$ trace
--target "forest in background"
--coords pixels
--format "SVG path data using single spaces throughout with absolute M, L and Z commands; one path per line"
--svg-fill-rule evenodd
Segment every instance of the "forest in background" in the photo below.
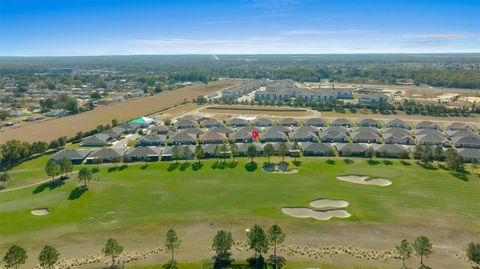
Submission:
M 301 82 L 317 82 L 324 79 L 328 79 L 335 82 L 392 84 L 405 81 L 417 84 L 427 84 L 431 86 L 476 89 L 480 89 L 480 54 L 476 53 L 467 54 L 397 54 L 319 55 L 153 55 L 131 56 L 95 56 L 61 57 L 0 57 L 0 76 L 29 75 L 43 73 L 47 73 L 53 68 L 74 68 L 78 71 L 99 70 L 134 74 L 138 76 L 153 74 L 169 76 L 178 81 L 205 81 L 217 79 L 221 77 L 240 78 L 292 79 Z

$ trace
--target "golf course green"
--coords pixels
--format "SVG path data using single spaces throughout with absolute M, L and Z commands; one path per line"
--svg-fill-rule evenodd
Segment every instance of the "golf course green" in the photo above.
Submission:
M 363 223 L 410 225 L 420 224 L 429 227 L 437 227 L 439 222 L 443 222 L 442 227 L 452 230 L 465 231 L 478 237 L 480 233 L 480 180 L 478 172 L 471 172 L 462 179 L 441 168 L 426 169 L 412 162 L 391 161 L 370 163 L 365 159 L 352 159 L 354 163 L 349 163 L 340 158 L 302 158 L 297 174 L 266 173 L 261 167 L 264 158 L 257 158 L 258 168 L 253 171 L 247 167 L 249 160 L 240 157 L 235 165 L 216 165 L 214 160 L 202 161 L 201 169 L 193 169 L 193 162 L 176 166 L 165 162 L 150 163 L 146 167 L 142 162 L 126 166 L 102 165 L 85 193 L 78 188 L 80 184 L 75 175 L 65 184 L 50 185 L 46 183 L 8 191 L 12 188 L 34 183 L 47 178 L 43 171 L 47 155 L 16 167 L 10 173 L 12 178 L 4 192 L 0 192 L 0 254 L 12 244 L 20 244 L 34 250 L 41 248 L 46 242 L 64 246 L 69 245 L 86 246 L 84 252 L 97 245 L 100 249 L 106 237 L 125 237 L 127 231 L 131 233 L 133 245 L 145 246 L 149 242 L 135 242 L 135 232 L 142 233 L 148 237 L 150 231 L 159 227 L 179 227 L 196 223 L 209 223 L 215 227 L 223 225 L 227 228 L 237 228 L 248 223 L 278 223 L 287 228 L 287 237 L 293 233 L 301 233 L 303 229 L 326 229 L 336 224 Z M 282 213 L 282 207 L 309 207 L 310 202 L 321 198 L 348 201 L 349 218 L 333 218 L 327 221 L 292 217 Z M 385 178 L 393 183 L 388 186 L 373 186 L 342 181 L 335 178 L 342 175 L 363 175 L 375 178 Z M 31 210 L 46 207 L 51 214 L 41 216 L 33 216 Z M 162 239 L 158 237 L 157 243 L 161 244 Z M 203 248 L 210 247 L 207 242 Z M 98 250 L 89 250 L 95 254 Z

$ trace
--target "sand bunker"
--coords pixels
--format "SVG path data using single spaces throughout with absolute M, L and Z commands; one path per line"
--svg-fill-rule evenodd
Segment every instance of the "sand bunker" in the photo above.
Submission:
M 308 208 L 282 208 L 282 212 L 290 216 L 300 218 L 312 218 L 318 220 L 329 220 L 332 218 L 347 218 L 351 216 L 352 215 L 345 210 L 343 209 L 326 210 L 326 211 L 315 210 Z
M 384 186 L 388 186 L 392 184 L 393 183 L 389 180 L 382 178 L 370 178 L 367 176 L 348 175 L 346 176 L 338 176 L 337 179 L 348 182 L 352 183 L 369 185 Z
M 49 210 L 46 208 L 41 208 L 39 209 L 35 209 L 31 211 L 31 214 L 37 216 L 42 216 L 50 214 Z
M 312 207 L 319 208 L 344 208 L 348 206 L 349 204 L 349 202 L 342 200 L 337 200 L 323 199 L 320 199 L 310 202 L 310 206 Z

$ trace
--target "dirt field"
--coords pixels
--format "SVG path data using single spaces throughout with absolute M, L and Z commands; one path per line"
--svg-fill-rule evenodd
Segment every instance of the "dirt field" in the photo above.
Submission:
M 237 106 L 233 105 L 231 106 L 208 106 L 200 109 L 191 113 L 206 117 L 211 117 L 223 120 L 240 116 L 257 116 L 280 117 L 278 118 L 284 117 L 305 118 L 317 116 L 318 112 L 303 108 L 299 108 L 256 106 Z
M 36 141 L 50 141 L 62 136 L 73 137 L 77 132 L 91 130 L 100 124 L 107 124 L 115 117 L 121 122 L 137 117 L 150 114 L 182 103 L 185 99 L 190 100 L 200 95 L 206 95 L 210 93 L 215 92 L 239 83 L 239 81 L 229 80 L 222 80 L 210 83 L 208 86 L 202 85 L 197 85 L 189 86 L 172 91 L 162 93 L 152 96 L 129 100 L 124 102 L 96 108 L 94 110 L 62 118 L 59 118 L 41 122 L 25 124 L 17 127 L 7 128 L 0 130 L 0 144 L 8 140 L 15 139 L 31 142 Z
M 203 106 L 193 103 L 188 103 L 186 104 L 174 107 L 165 111 L 160 112 L 153 115 L 151 116 L 153 117 L 162 120 L 168 119 L 172 119 L 189 112 L 200 108 Z

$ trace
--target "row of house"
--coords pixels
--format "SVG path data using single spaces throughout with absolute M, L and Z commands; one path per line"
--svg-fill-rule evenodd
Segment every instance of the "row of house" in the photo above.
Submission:
M 58 151 L 51 159 L 58 162 L 65 158 L 69 159 L 75 164 L 80 164 L 85 163 L 89 164 L 115 162 L 156 161 L 161 160 L 168 161 L 173 159 L 174 151 L 174 146 L 169 146 L 165 147 L 148 147 L 126 148 L 105 148 L 97 150 L 74 149 Z M 286 143 L 290 156 L 299 156 L 298 152 L 301 150 L 304 156 L 335 156 L 337 151 L 339 156 L 345 156 L 366 157 L 370 151 L 380 157 L 389 158 L 409 158 L 412 148 L 414 147 L 394 144 L 368 145 L 355 143 L 347 144 L 337 144 L 308 142 L 298 143 L 297 149 L 292 142 Z M 250 143 L 236 143 L 238 151 L 238 156 L 247 156 L 248 148 L 254 146 L 259 157 L 263 154 L 263 150 L 266 144 L 255 142 Z M 463 148 L 456 150 L 466 163 L 475 160 L 480 160 L 480 149 Z M 219 149 L 220 145 L 211 144 L 201 145 L 206 158 L 220 157 L 216 153 Z M 189 154 L 188 159 L 193 159 L 196 145 L 186 145 L 180 148 L 183 157 L 185 152 L 184 148 L 188 147 Z M 226 152 L 220 152 L 220 155 L 230 155 L 231 151 L 228 146 Z M 272 144 L 277 151 L 281 143 L 275 142 L 270 144 Z
M 122 137 L 122 136 L 126 134 L 135 133 L 138 129 L 147 127 L 149 125 L 145 123 L 129 122 L 122 125 L 114 127 L 97 134 L 84 138 L 80 144 L 81 146 L 90 147 L 99 147 L 108 145 L 111 142 Z
M 297 126 L 267 125 L 268 122 L 262 122 L 262 126 L 245 126 L 241 127 L 215 126 L 208 128 L 191 127 L 183 129 L 174 130 L 163 126 L 152 128 L 150 134 L 143 136 L 138 139 L 138 146 L 181 145 L 198 144 L 221 144 L 226 142 L 243 143 L 256 141 L 267 142 L 286 142 L 290 141 L 305 142 L 346 143 L 393 144 L 413 145 L 417 144 L 428 145 L 440 145 L 445 147 L 449 147 L 453 144 L 459 148 L 480 148 L 480 136 L 472 131 L 450 131 L 444 132 L 433 129 L 417 129 L 411 130 L 395 127 L 379 129 L 370 126 L 366 126 L 347 128 L 343 126 L 330 125 L 329 127 L 318 127 L 309 125 Z M 255 131 L 259 136 L 256 140 L 252 135 Z

